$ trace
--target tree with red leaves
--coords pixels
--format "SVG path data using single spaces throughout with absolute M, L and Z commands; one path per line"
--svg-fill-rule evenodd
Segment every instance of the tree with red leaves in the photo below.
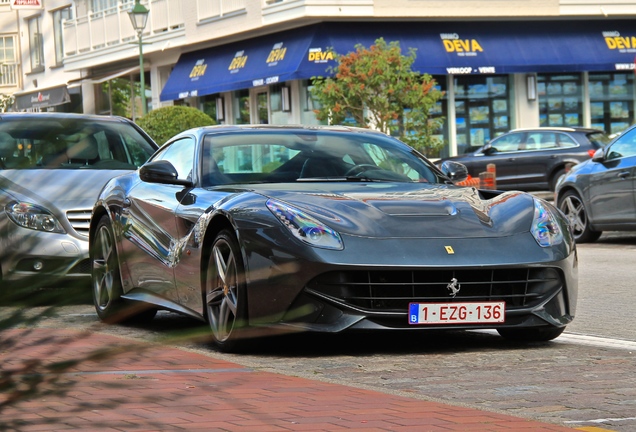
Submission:
M 313 77 L 311 93 L 320 108 L 314 111 L 318 119 L 333 124 L 346 124 L 367 128 L 373 128 L 398 137 L 405 142 L 426 155 L 435 154 L 445 143 L 436 136 L 445 119 L 429 117 L 429 112 L 444 95 L 437 89 L 435 80 L 429 74 L 420 74 L 410 69 L 416 57 L 414 48 L 410 48 L 407 55 L 402 55 L 399 42 L 386 42 L 381 37 L 369 48 L 357 44 L 354 51 L 337 57 L 338 66 L 328 69 L 332 77 Z

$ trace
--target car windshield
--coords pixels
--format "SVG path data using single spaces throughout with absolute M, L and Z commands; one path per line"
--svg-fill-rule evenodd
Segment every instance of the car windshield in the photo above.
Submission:
M 39 118 L 27 117 L 21 118 L 17 116 L 12 118 L 3 118 L 0 122 L 0 169 L 135 169 L 142 165 L 152 154 L 155 150 L 150 142 L 132 126 L 126 122 L 104 121 L 95 118 L 81 119 L 76 117 L 62 118 Z
M 216 133 L 207 135 L 204 139 L 202 185 L 208 186 L 244 183 L 271 183 L 327 181 L 383 181 L 439 183 L 446 180 L 433 165 L 408 146 L 390 137 L 364 133 L 348 133 L 310 130 L 298 133 L 274 131 L 246 131 L 239 133 Z

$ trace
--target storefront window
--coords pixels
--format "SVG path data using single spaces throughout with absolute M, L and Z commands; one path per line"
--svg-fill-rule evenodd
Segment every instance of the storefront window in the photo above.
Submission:
M 98 113 L 104 115 L 112 115 L 132 118 L 132 93 L 133 85 L 130 77 L 120 77 L 104 82 L 99 85 L 98 102 Z
M 207 95 L 200 98 L 199 107 L 200 110 L 210 116 L 214 121 L 218 123 L 222 123 L 222 122 L 217 115 L 217 100 L 221 95 L 215 94 L 213 95 Z
M 436 103 L 429 111 L 429 115 L 431 119 L 443 119 L 442 125 L 439 129 L 435 131 L 433 137 L 439 141 L 444 143 L 443 147 L 437 151 L 429 152 L 426 156 L 435 158 L 440 157 L 448 157 L 450 154 L 450 150 L 449 146 L 447 121 L 448 115 L 448 103 L 446 97 L 445 97 L 436 102 Z M 439 91 L 446 92 L 446 76 L 433 76 L 436 83 L 435 89 Z
M 495 137 L 510 129 L 510 112 L 508 76 L 457 76 L 455 80 L 455 101 L 457 144 L 458 154 L 462 154 L 482 146 Z
M 537 82 L 537 91 L 539 99 L 540 119 L 540 126 L 568 127 L 583 126 L 583 89 L 581 75 L 543 75 L 539 74 Z
M 303 124 L 312 125 L 327 124 L 327 121 L 319 121 L 316 117 L 314 110 L 319 109 L 320 105 L 318 101 L 314 99 L 311 93 L 311 89 L 313 88 L 312 84 L 310 80 L 303 80 L 300 87 L 301 105 L 301 120 Z
M 269 91 L 269 107 L 273 124 L 289 124 L 289 112 L 291 111 L 290 100 L 290 88 L 284 85 L 279 84 L 270 86 Z
M 250 103 L 249 90 L 242 90 L 240 91 L 236 91 L 232 94 L 234 94 L 233 108 L 234 114 L 234 124 L 250 124 Z
M 634 122 L 634 74 L 630 72 L 623 73 L 589 73 L 589 80 L 590 109 L 591 123 L 591 127 L 603 130 L 609 134 L 613 134 L 618 133 L 624 130 Z
M 257 123 L 260 124 L 269 124 L 268 98 L 268 92 L 261 92 L 257 94 L 257 112 L 258 116 Z

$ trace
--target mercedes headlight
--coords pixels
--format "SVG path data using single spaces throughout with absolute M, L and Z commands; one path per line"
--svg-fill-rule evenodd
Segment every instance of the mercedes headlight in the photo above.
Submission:
M 5 206 L 5 211 L 8 216 L 13 222 L 22 227 L 39 231 L 58 233 L 65 233 L 65 231 L 55 217 L 47 210 L 37 205 L 24 202 L 17 202 L 13 201 Z
M 344 247 L 343 242 L 340 236 L 337 232 L 298 209 L 289 205 L 273 199 L 269 199 L 266 204 L 279 221 L 285 225 L 296 238 L 314 247 L 337 250 L 342 250 Z
M 561 228 L 554 213 L 544 206 L 540 201 L 535 199 L 534 202 L 534 218 L 531 229 L 531 232 L 538 244 L 542 247 L 548 247 L 560 244 L 563 240 L 563 233 Z

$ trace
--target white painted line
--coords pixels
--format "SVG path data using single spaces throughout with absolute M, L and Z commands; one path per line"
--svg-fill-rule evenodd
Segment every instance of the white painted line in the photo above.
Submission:
M 632 352 L 636 352 L 636 341 L 609 338 L 564 332 L 562 335 L 552 341 L 554 343 L 560 343 L 582 345 L 591 346 L 599 348 L 607 348 L 625 350 Z M 499 334 L 494 330 L 473 330 L 476 332 L 486 333 L 495 335 Z
M 636 417 L 629 417 L 625 418 L 616 418 L 598 419 L 594 420 L 574 421 L 564 421 L 564 423 L 573 424 L 590 423 L 594 423 L 598 424 L 602 423 L 613 422 L 623 421 L 636 420 Z
M 636 342 L 627 340 L 609 338 L 569 333 L 565 332 L 561 336 L 554 340 L 555 343 L 565 343 L 592 346 L 602 348 L 608 348 L 626 350 L 636 352 Z

